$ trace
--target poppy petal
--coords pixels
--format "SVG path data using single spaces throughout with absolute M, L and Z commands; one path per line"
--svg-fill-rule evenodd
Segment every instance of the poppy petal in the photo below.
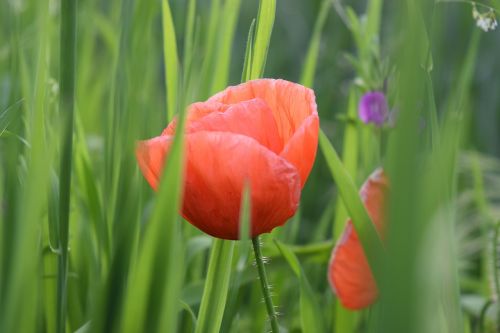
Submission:
M 378 295 L 378 290 L 373 276 L 357 234 L 353 227 L 351 219 L 347 223 L 343 233 L 332 254 L 330 262 L 328 275 L 330 284 L 342 304 L 347 308 L 355 310 L 369 306 L 375 301 Z M 379 233 L 383 239 L 384 227 L 384 211 L 383 213 L 388 186 L 387 180 L 382 170 L 378 169 L 369 178 L 362 187 L 360 193 L 369 214 Z
M 173 141 L 173 136 L 164 136 L 154 137 L 152 139 L 139 142 L 136 151 L 136 155 L 139 166 L 144 176 L 150 185 L 155 190 L 157 190 L 165 160 L 167 154 Z
M 386 201 L 389 185 L 388 180 L 382 168 L 379 168 L 372 173 L 363 185 L 360 191 L 360 195 L 363 201 L 369 215 L 372 221 L 375 225 L 381 237 L 383 238 L 385 233 L 385 227 L 384 223 L 385 218 L 383 209 Z
M 252 236 L 271 231 L 274 227 L 284 224 L 296 211 L 300 197 L 300 177 L 296 168 L 283 158 L 275 154 L 252 138 L 243 135 L 224 132 L 198 132 L 187 135 L 187 167 L 183 208 L 183 215 L 191 223 L 203 231 L 213 236 L 226 239 L 239 239 L 239 221 L 241 194 L 245 183 L 250 183 L 251 205 Z
M 231 106 L 216 102 L 198 102 L 192 104 L 188 107 L 186 119 L 188 124 L 192 122 L 197 121 L 211 114 L 211 113 L 224 112 Z M 174 135 L 177 125 L 177 116 L 167 126 L 162 133 L 162 135 Z
M 188 133 L 207 131 L 215 131 L 235 133 L 245 135 L 253 138 L 261 144 L 277 154 L 281 151 L 282 146 L 272 112 L 263 100 L 259 99 L 253 99 L 229 106 L 224 112 L 214 112 L 196 121 L 191 122 L 188 126 Z
M 307 118 L 287 143 L 280 155 L 286 159 L 297 168 L 301 177 L 301 184 L 303 188 L 312 168 L 315 158 L 317 149 L 318 141 L 319 121 L 318 116 L 315 112 Z
M 298 84 L 283 80 L 265 79 L 258 79 L 228 88 L 210 98 L 208 102 L 218 102 L 226 104 L 234 104 L 239 102 L 256 98 L 262 99 L 272 110 L 278 129 L 278 131 L 284 146 L 286 144 L 307 117 L 312 114 L 317 113 L 317 109 L 314 92 L 310 89 Z

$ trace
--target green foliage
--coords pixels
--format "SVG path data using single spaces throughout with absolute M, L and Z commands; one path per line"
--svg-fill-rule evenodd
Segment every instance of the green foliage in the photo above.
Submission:
M 302 331 L 320 332 L 324 332 L 325 330 L 319 304 L 305 273 L 302 268 L 295 254 L 285 245 L 276 240 L 275 243 L 284 258 L 289 263 L 290 267 L 299 280 L 300 288 L 300 302 L 301 324 Z
M 301 77 L 300 83 L 305 86 L 312 87 L 316 68 L 321 38 L 321 34 L 328 14 L 330 10 L 331 5 L 329 0 L 324 0 L 321 5 L 320 11 L 316 20 L 312 36 L 311 35 L 310 43 L 304 64 L 304 66 Z
M 163 43 L 164 47 L 164 56 L 166 84 L 167 90 L 167 108 L 168 120 L 172 120 L 176 109 L 178 93 L 178 62 L 177 41 L 170 6 L 168 0 L 162 0 L 162 17 L 164 41 Z M 189 27 L 191 31 L 193 19 L 192 17 L 188 18 L 190 23 Z M 190 37 L 188 34 L 188 40 Z
M 195 332 L 219 332 L 224 312 L 230 282 L 231 268 L 231 262 L 233 254 L 234 242 L 216 239 L 214 242 L 211 252 L 211 256 L 209 260 L 209 265 L 205 285 L 204 293 L 202 297 L 202 302 L 200 306 L 200 312 L 197 323 Z
M 247 187 L 242 199 L 241 241 L 221 241 L 202 234 L 178 215 L 182 196 L 186 107 L 236 83 L 265 76 L 294 80 L 315 89 L 321 122 L 320 147 L 316 163 L 302 194 L 300 212 L 283 227 L 262 236 L 262 254 L 271 262 L 265 266 L 281 329 L 290 332 L 460 332 L 489 333 L 499 330 L 498 222 L 500 218 L 500 175 L 498 115 L 498 30 L 485 33 L 475 26 L 470 1 L 397 1 L 263 0 L 161 1 L 110 0 L 64 1 L 0 0 L 0 332 L 262 332 L 270 328 L 250 249 L 250 195 Z M 353 312 L 342 307 L 326 280 L 329 256 L 350 216 L 379 285 L 380 300 L 368 310 Z M 179 125 L 158 192 L 152 191 L 138 171 L 135 153 L 137 141 L 158 135 L 172 118 L 178 117 Z M 391 186 L 385 237 L 379 237 L 358 195 L 359 185 L 375 167 L 385 167 Z M 386 93 L 395 123 L 379 128 L 361 123 L 356 114 L 361 95 L 374 89 Z M 478 8 L 488 13 L 490 5 L 498 17 L 500 0 L 477 2 Z
M 263 76 L 264 70 L 272 32 L 275 19 L 276 4 L 276 0 L 261 0 L 259 3 L 259 10 L 256 23 L 255 38 L 252 53 L 252 62 L 250 78 L 255 79 Z

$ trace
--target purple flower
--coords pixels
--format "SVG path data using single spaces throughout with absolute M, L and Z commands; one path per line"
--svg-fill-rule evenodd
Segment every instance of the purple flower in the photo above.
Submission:
M 388 115 L 388 104 L 384 94 L 381 92 L 368 92 L 362 96 L 359 105 L 359 110 L 358 110 L 360 119 L 365 123 L 373 123 L 378 126 L 382 126 L 387 119 Z

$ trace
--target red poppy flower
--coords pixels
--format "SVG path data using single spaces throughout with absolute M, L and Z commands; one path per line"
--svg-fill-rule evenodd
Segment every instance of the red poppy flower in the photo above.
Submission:
M 237 239 L 239 235 L 239 216 L 242 191 L 245 183 L 250 184 L 251 202 L 251 237 L 270 231 L 277 226 L 283 225 L 296 211 L 302 189 L 311 170 L 316 155 L 319 125 L 314 92 L 306 87 L 282 80 L 260 79 L 229 88 L 217 94 L 206 101 L 192 104 L 188 109 L 186 131 L 187 156 L 182 213 L 183 217 L 196 227 L 213 236 L 225 239 Z M 176 128 L 176 119 L 167 126 L 161 136 L 139 143 L 136 153 L 140 168 L 151 187 L 157 189 L 166 156 L 168 164 L 168 154 Z
M 353 227 L 351 219 L 346 224 L 344 231 L 332 253 L 329 265 L 328 277 L 331 286 L 343 305 L 347 308 L 355 310 L 369 306 L 376 300 L 378 293 L 376 284 L 357 234 Z M 364 203 L 370 217 L 380 235 L 384 236 L 385 218 L 384 209 L 386 197 L 388 189 L 388 181 L 382 169 L 377 169 L 368 179 L 363 185 L 360 191 L 360 195 Z

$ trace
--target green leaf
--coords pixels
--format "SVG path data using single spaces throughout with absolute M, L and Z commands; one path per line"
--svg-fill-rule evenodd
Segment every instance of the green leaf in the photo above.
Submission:
M 366 31 L 367 44 L 373 43 L 373 39 L 378 36 L 380 29 L 380 22 L 383 4 L 383 0 L 372 0 L 368 2 L 367 14 Z
M 87 333 L 91 332 L 91 323 L 92 322 L 88 321 L 75 331 L 74 333 Z
M 357 101 L 358 95 L 355 88 L 352 86 L 349 96 L 349 100 L 347 114 L 347 119 L 343 144 L 344 142 L 342 160 L 346 170 L 355 180 L 358 168 L 358 157 L 359 151 L 358 136 L 358 123 L 350 119 L 356 119 L 357 115 Z M 336 207 L 337 207 L 333 231 L 334 231 L 333 239 L 337 240 L 340 236 L 345 226 L 346 220 L 348 216 L 346 208 L 340 195 L 337 200 Z
M 215 239 L 213 245 L 203 294 L 195 333 L 218 333 L 222 322 L 230 281 L 231 270 L 232 268 L 231 264 L 234 246 L 234 242 L 220 239 Z
M 175 68 L 175 79 L 167 82 L 174 86 L 169 87 L 172 91 L 181 93 L 173 99 L 168 99 L 178 111 L 178 123 L 172 145 L 166 158 L 160 184 L 151 218 L 147 225 L 142 241 L 142 246 L 139 250 L 138 258 L 131 275 L 131 285 L 136 286 L 127 290 L 121 321 L 121 332 L 137 332 L 150 331 L 173 332 L 177 331 L 180 293 L 184 279 L 184 245 L 180 226 L 181 220 L 178 213 L 181 206 L 182 192 L 184 181 L 185 136 L 186 111 L 183 90 L 178 90 L 177 73 L 176 42 L 168 1 L 163 1 L 164 27 L 167 31 L 164 35 L 164 48 L 175 47 L 175 65 L 171 63 L 172 68 Z
M 324 321 L 321 314 L 322 313 L 320 305 L 317 301 L 317 297 L 314 293 L 310 284 L 302 268 L 298 259 L 292 251 L 284 244 L 275 239 L 274 242 L 288 263 L 290 267 L 299 280 L 300 284 L 300 306 L 301 326 L 303 332 L 325 332 Z
M 167 101 L 167 118 L 169 121 L 173 119 L 176 108 L 178 89 L 178 58 L 177 45 L 174 25 L 168 0 L 162 0 L 162 13 L 164 49 L 164 55 Z
M 255 30 L 255 19 L 253 19 L 250 26 L 247 39 L 245 55 L 242 74 L 241 81 L 244 82 L 248 81 L 251 77 L 252 59 L 253 41 Z
M 184 44 L 183 67 L 184 82 L 187 82 L 191 72 L 192 58 L 192 53 L 194 48 L 195 34 L 195 26 L 196 4 L 196 0 L 188 0 L 188 12 L 186 22 Z
M 37 55 L 36 62 L 34 66 L 34 82 L 23 82 L 30 77 L 21 77 L 21 82 L 25 90 L 23 94 L 31 97 L 27 103 L 26 124 L 26 137 L 31 146 L 26 152 L 26 170 L 18 170 L 23 179 L 22 183 L 17 180 L 16 186 L 23 185 L 13 193 L 19 198 L 8 197 L 11 191 L 5 193 L 9 202 L 17 203 L 17 207 L 8 207 L 17 211 L 14 221 L 0 218 L 0 233 L 3 249 L 0 253 L 3 257 L 0 263 L 6 265 L 1 268 L 0 289 L 0 332 L 34 332 L 38 328 L 39 311 L 42 299 L 40 284 L 40 231 L 42 227 L 42 217 L 48 205 L 47 192 L 50 182 L 50 162 L 53 157 L 54 147 L 47 145 L 45 122 L 46 124 L 47 99 L 45 86 L 49 71 L 48 60 L 48 23 L 50 19 L 47 3 L 40 2 L 36 4 L 33 26 L 36 39 L 35 47 Z M 19 53 L 24 63 L 26 51 L 19 49 Z M 59 307 L 52 314 L 60 313 L 66 309 Z M 2 176 L 3 182 L 8 183 L 7 177 Z M 65 74 L 71 76 L 66 67 Z M 67 168 L 68 164 L 63 164 L 62 168 Z M 69 102 L 74 100 L 65 96 Z M 18 155 L 13 158 L 18 159 Z
M 256 31 L 255 40 L 252 57 L 252 63 L 250 79 L 257 79 L 263 75 L 268 51 L 270 41 L 275 18 L 276 6 L 276 0 L 261 0 L 260 3 L 256 26 Z
M 209 236 L 205 235 L 201 235 L 195 237 L 188 240 L 186 247 L 186 263 L 189 264 L 189 263 L 196 255 L 209 249 L 211 246 L 213 242 L 213 238 Z
M 323 0 L 318 16 L 316 20 L 312 36 L 310 40 L 309 48 L 306 57 L 305 62 L 300 81 L 302 85 L 309 87 L 313 87 L 313 84 L 320 44 L 321 38 L 321 33 L 330 9 L 331 4 L 331 0 Z
M 347 118 L 344 135 L 342 161 L 347 172 L 355 178 L 358 172 L 359 138 L 359 123 L 354 119 L 357 119 L 357 106 L 358 96 L 356 87 L 352 86 L 350 90 L 347 114 Z M 334 324 L 336 332 L 349 332 L 354 331 L 358 323 L 359 314 L 344 308 L 341 303 L 337 301 L 335 305 L 335 317 Z M 335 216 L 333 228 L 333 238 L 336 242 L 340 238 L 347 222 L 348 214 L 346 207 L 341 196 L 337 196 L 337 200 L 335 204 Z
M 221 22 L 221 18 L 220 17 L 222 12 L 221 5 L 221 0 L 211 0 L 210 11 L 208 26 L 206 29 L 203 60 L 201 71 L 200 96 L 203 99 L 209 96 L 210 85 L 211 85 L 215 60 L 216 60 L 219 26 Z
M 194 312 L 188 304 L 182 301 L 180 301 L 182 308 L 183 309 L 188 313 L 190 320 L 191 318 L 191 323 L 193 327 L 195 327 L 197 320 L 196 316 Z
M 76 134 L 75 139 L 75 173 L 78 183 L 82 190 L 82 194 L 84 203 L 87 207 L 98 241 L 98 245 L 102 255 L 103 265 L 106 266 L 110 259 L 110 254 L 109 235 L 108 226 L 104 219 L 104 213 L 102 207 L 102 197 L 98 187 L 97 178 L 90 162 L 90 157 L 85 139 L 85 133 L 78 114 L 76 115 L 75 130 Z
M 234 318 L 238 310 L 237 304 L 239 289 L 244 279 L 244 271 L 247 266 L 250 242 L 249 242 L 251 234 L 250 230 L 251 224 L 250 213 L 251 215 L 250 200 L 250 188 L 249 184 L 245 184 L 242 194 L 240 213 L 240 219 L 239 223 L 240 227 L 239 232 L 239 240 L 235 247 L 235 255 L 233 259 L 233 268 L 235 272 L 232 279 L 226 304 L 226 308 L 220 330 L 221 332 L 225 332 L 229 331 Z
M 222 37 L 217 48 L 217 54 L 214 67 L 212 84 L 210 90 L 210 94 L 223 90 L 227 84 L 229 73 L 229 69 L 231 62 L 232 47 L 241 0 L 226 0 L 222 13 L 224 18 L 224 24 L 220 25 L 219 29 L 219 33 Z
M 122 320 L 121 332 L 136 332 L 156 330 L 166 332 L 175 332 L 177 328 L 178 301 L 184 274 L 184 268 L 183 255 L 178 255 L 184 251 L 180 229 L 180 219 L 177 213 L 180 207 L 183 182 L 184 154 L 184 132 L 185 112 L 181 112 L 174 142 L 168 155 L 168 161 L 164 170 L 152 217 L 148 225 L 144 236 L 142 248 L 132 276 L 132 285 L 136 287 L 128 289 Z

